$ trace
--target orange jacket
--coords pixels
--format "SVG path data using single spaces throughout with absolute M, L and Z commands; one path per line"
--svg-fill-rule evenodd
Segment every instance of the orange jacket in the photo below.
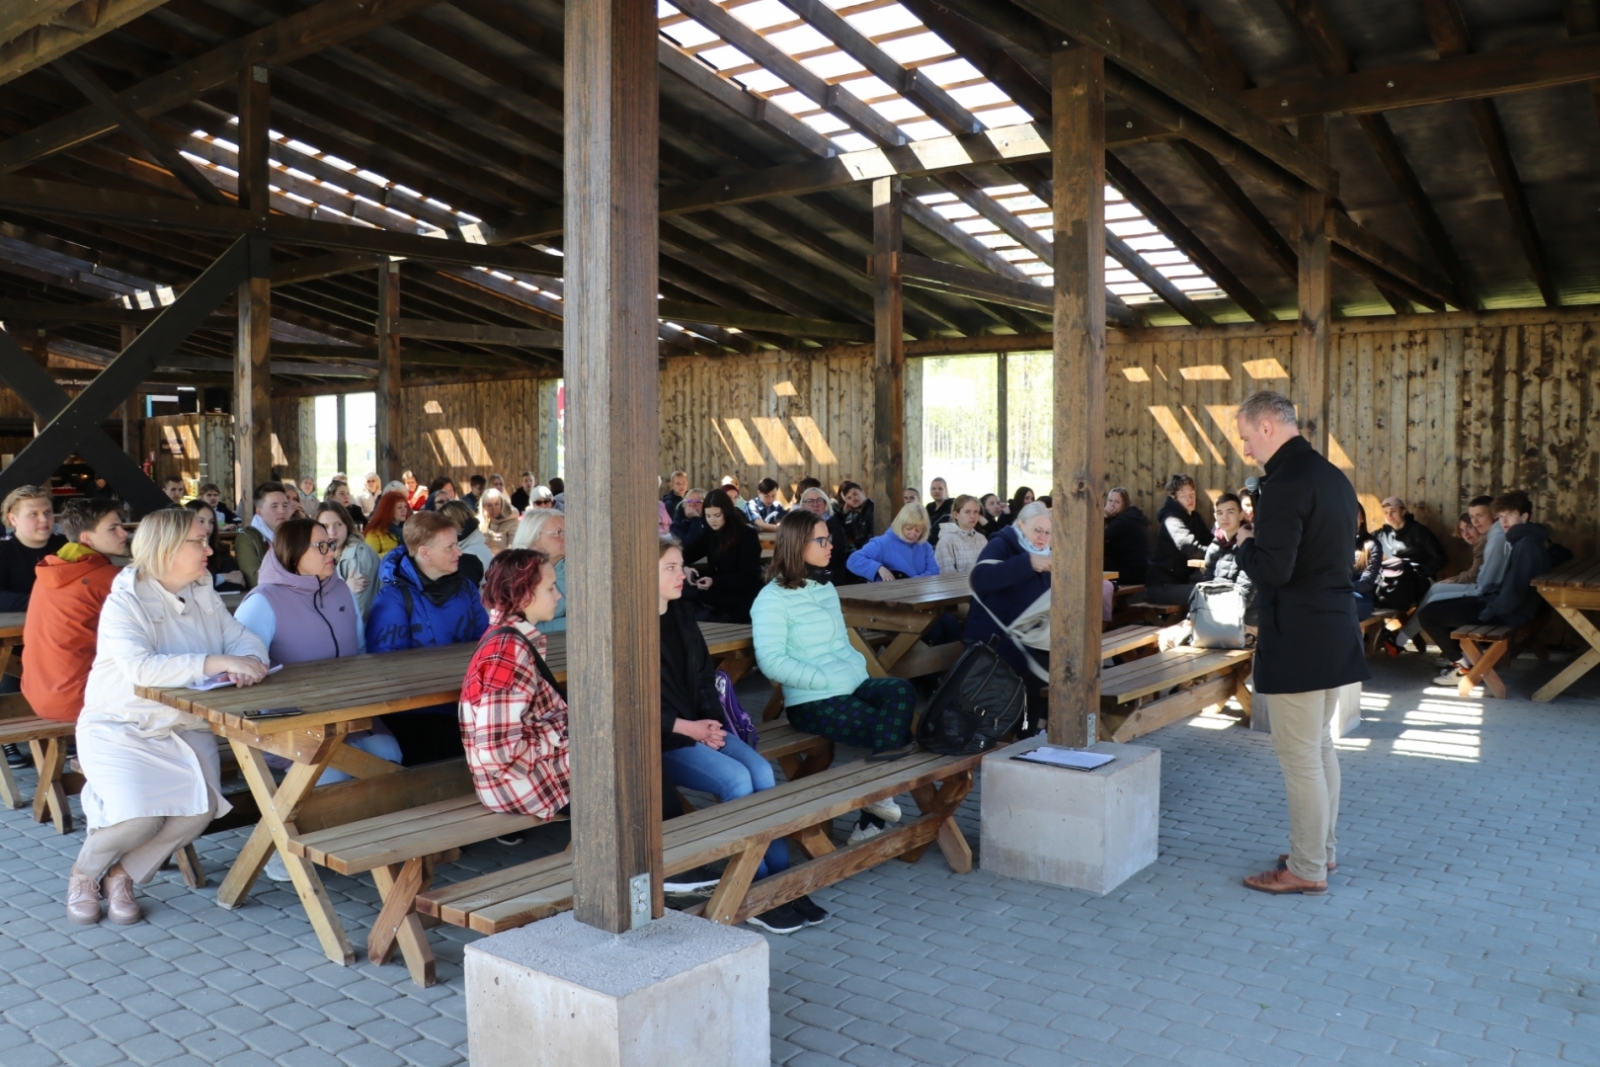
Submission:
M 75 723 L 82 709 L 85 685 L 96 654 L 98 625 L 101 610 L 120 569 L 106 557 L 72 541 L 56 555 L 47 556 L 40 562 L 24 628 L 22 658 L 23 668 L 22 689 L 36 716 Z

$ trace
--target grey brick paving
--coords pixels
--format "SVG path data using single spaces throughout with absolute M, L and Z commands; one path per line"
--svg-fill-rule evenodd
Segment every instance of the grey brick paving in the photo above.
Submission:
M 1586 680 L 1558 705 L 1461 699 L 1429 686 L 1425 660 L 1375 663 L 1364 726 L 1341 745 L 1345 784 L 1339 873 L 1327 898 L 1276 899 L 1249 893 L 1237 881 L 1286 847 L 1281 781 L 1267 738 L 1210 719 L 1172 726 L 1142 741 L 1164 749 L 1160 860 L 1106 898 L 987 875 L 952 876 L 936 849 L 914 866 L 893 862 L 814 895 L 835 917 L 790 938 L 772 937 L 773 1063 L 792 1067 L 1058 1067 L 1075 1064 L 1312 1067 L 1323 1065 L 1600 1065 L 1600 935 L 1597 794 L 1600 783 L 1600 680 Z M 0 812 L 0 1067 L 211 1067 L 449 1067 L 466 1062 L 461 947 L 475 936 L 446 927 L 434 932 L 441 984 L 419 991 L 401 966 L 340 968 L 325 960 L 290 891 L 263 883 L 246 907 L 230 913 L 214 906 L 214 886 L 243 839 L 238 833 L 203 838 L 199 845 L 213 888 L 192 893 L 169 871 L 143 893 L 149 921 L 136 927 L 77 927 L 63 919 L 60 892 L 82 832 L 61 839 L 20 812 Z M 455 880 L 565 846 L 558 826 L 513 849 L 491 843 L 470 849 L 440 879 Z M 378 906 L 371 883 L 323 873 L 330 897 L 358 945 Z M 1529 693 L 1551 670 L 1523 659 L 1504 672 L 1516 693 Z M 976 849 L 980 785 L 958 816 Z

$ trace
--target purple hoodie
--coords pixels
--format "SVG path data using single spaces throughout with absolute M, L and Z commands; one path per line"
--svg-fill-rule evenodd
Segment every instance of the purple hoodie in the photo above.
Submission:
M 262 559 L 258 583 L 242 601 L 237 613 L 240 623 L 267 639 L 269 655 L 274 665 L 355 655 L 359 650 L 359 615 L 348 585 L 336 575 L 325 580 L 288 572 L 270 550 Z M 261 618 L 261 600 L 271 609 L 272 621 Z M 270 639 L 260 631 L 270 629 Z

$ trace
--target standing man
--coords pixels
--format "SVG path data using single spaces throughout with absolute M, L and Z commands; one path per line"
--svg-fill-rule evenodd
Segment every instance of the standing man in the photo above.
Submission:
M 269 551 L 278 529 L 284 521 L 292 516 L 295 508 L 288 495 L 291 488 L 279 482 L 262 482 L 254 491 L 254 515 L 249 525 L 238 533 L 235 542 L 235 554 L 239 568 L 245 579 L 246 590 L 256 587 L 262 559 Z
M 1336 828 L 1340 794 L 1340 772 L 1331 732 L 1341 686 L 1369 679 L 1351 579 L 1351 547 L 1358 514 L 1358 502 L 1350 481 L 1299 434 L 1294 404 L 1280 393 L 1263 391 L 1253 395 L 1238 409 L 1237 424 L 1247 457 L 1265 468 L 1255 506 L 1255 528 L 1241 530 L 1235 560 L 1255 583 L 1259 634 L 1254 664 L 1255 692 L 1269 696 L 1272 742 L 1285 778 L 1290 818 L 1290 850 L 1274 869 L 1244 878 L 1246 887 L 1271 894 L 1326 894 L 1328 872 L 1335 868 Z

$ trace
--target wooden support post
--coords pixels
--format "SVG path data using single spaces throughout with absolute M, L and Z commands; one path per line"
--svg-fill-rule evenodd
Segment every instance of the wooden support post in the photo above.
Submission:
M 649 593 L 656 570 L 653 499 L 657 484 L 657 303 L 659 147 L 657 9 L 653 0 L 568 0 L 566 7 L 565 118 L 565 364 L 572 408 L 567 508 L 569 592 L 573 615 L 586 621 L 568 635 L 568 669 L 571 733 L 574 910 L 577 920 L 616 934 L 640 927 L 663 912 L 657 610 Z
M 903 213 L 901 178 L 889 177 L 875 180 L 872 187 L 873 203 L 874 252 L 872 263 L 874 310 L 874 439 L 869 490 L 877 501 L 876 518 L 880 533 L 897 513 L 904 485 L 904 371 L 905 367 L 903 289 L 898 260 L 902 247 Z
M 1299 323 L 1296 366 L 1294 370 L 1296 401 L 1302 434 L 1320 451 L 1327 453 L 1328 376 L 1331 357 L 1331 283 L 1328 196 L 1307 185 L 1302 193 L 1297 254 L 1298 268 Z M 1327 157 L 1329 147 L 1323 116 L 1307 116 L 1298 120 L 1300 142 L 1323 159 Z
M 132 426 L 135 416 L 135 407 L 138 393 L 132 393 L 124 401 L 121 408 L 122 436 L 122 450 L 137 459 L 132 447 Z M 120 329 L 120 350 L 125 349 L 137 338 L 139 332 L 137 326 L 123 325 Z M 234 494 L 230 493 L 226 497 L 231 500 L 236 498 Z
M 401 410 L 401 367 L 400 356 L 401 338 L 397 330 L 400 312 L 400 262 L 385 262 L 378 267 L 378 310 L 376 326 L 378 368 L 375 407 L 376 469 L 384 485 L 399 478 L 403 469 L 399 455 L 398 440 Z
M 270 395 L 270 263 L 267 238 L 254 236 L 251 241 L 250 276 L 239 285 L 234 370 L 235 386 L 234 409 L 235 485 L 241 514 L 249 514 L 251 497 L 255 486 L 272 475 L 272 425 Z
M 997 353 L 996 358 L 996 432 L 997 466 L 996 491 L 1002 501 L 1009 498 L 1009 435 L 1008 412 L 1008 359 L 1006 353 Z
M 350 475 L 348 460 L 348 438 L 346 394 L 341 393 L 336 396 L 336 469 L 349 477 L 359 477 Z M 357 485 L 364 483 L 351 482 Z
M 237 103 L 239 122 L 239 176 L 238 181 L 239 207 L 253 214 L 264 218 L 268 213 L 270 204 L 269 176 L 269 132 L 270 99 L 268 70 L 265 66 L 247 65 L 239 73 Z
M 49 363 L 48 356 L 48 337 L 46 329 L 38 328 L 30 339 L 29 353 L 35 362 L 42 368 L 48 370 Z M 42 430 L 43 426 L 36 418 L 33 429 L 36 436 Z
M 1082 748 L 1096 742 L 1099 706 L 1105 419 L 1106 415 L 1104 157 L 1105 63 L 1103 54 L 1075 44 L 1052 53 L 1052 137 L 1055 296 L 1052 549 L 1052 602 L 1048 736 L 1052 744 Z

